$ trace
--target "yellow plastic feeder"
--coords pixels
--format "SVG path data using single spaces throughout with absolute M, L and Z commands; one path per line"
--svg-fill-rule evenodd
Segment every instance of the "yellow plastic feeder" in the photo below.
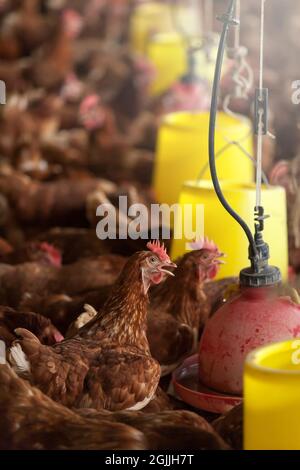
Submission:
M 189 180 L 195 180 L 203 168 L 202 179 L 211 179 L 208 163 L 208 140 L 209 112 L 195 113 L 180 112 L 167 115 L 163 120 L 159 133 L 156 154 L 154 178 L 154 188 L 158 202 L 172 204 L 177 202 L 183 182 Z M 217 165 L 218 175 L 221 180 L 231 180 L 243 183 L 253 182 L 254 172 L 253 162 L 234 144 L 228 144 L 229 141 L 239 141 L 247 153 L 253 156 L 253 147 L 252 124 L 247 120 L 239 120 L 220 111 L 217 118 L 216 140 L 215 144 L 216 154 L 227 146 L 225 151 L 217 158 Z
M 180 77 L 184 75 L 187 70 L 187 55 L 186 46 L 181 36 L 176 33 L 161 33 L 153 36 L 149 41 L 146 50 L 146 54 L 149 60 L 155 68 L 155 76 L 150 91 L 151 95 L 156 95 L 165 91 Z
M 219 278 L 231 276 L 238 276 L 240 271 L 250 263 L 247 257 L 248 249 L 248 240 L 241 232 L 240 226 L 236 222 L 223 208 L 216 196 L 212 182 L 203 180 L 197 182 L 192 181 L 184 183 L 180 196 L 179 203 L 184 213 L 184 206 L 189 205 L 193 206 L 191 227 L 195 227 L 197 205 L 203 205 L 204 213 L 204 220 L 203 233 L 215 242 L 221 251 L 227 254 L 226 264 L 220 269 Z M 286 201 L 285 191 L 282 187 L 268 186 L 262 186 L 262 198 L 266 213 L 272 217 L 265 222 L 265 241 L 270 245 L 271 257 L 270 264 L 280 268 L 284 280 L 288 277 L 288 247 Z M 253 226 L 253 208 L 255 204 L 255 184 L 247 183 L 221 182 L 222 190 L 226 199 L 233 208 L 246 222 L 249 226 Z M 172 259 L 176 259 L 187 251 L 188 241 L 184 236 L 180 239 L 175 239 L 172 244 Z M 178 224 L 182 223 L 179 218 L 177 222 L 179 229 L 178 233 L 185 233 Z M 240 165 L 236 163 L 236 170 Z
M 152 35 L 158 33 L 174 31 L 170 9 L 170 5 L 157 2 L 149 2 L 137 6 L 131 19 L 130 30 L 130 43 L 134 52 L 142 54 L 145 54 L 148 42 Z
M 179 27 L 182 32 L 190 37 L 201 37 L 202 33 L 201 28 L 201 15 L 196 3 L 187 2 L 181 1 L 180 4 L 163 3 L 155 1 L 149 1 L 137 6 L 132 16 L 130 26 L 130 43 L 132 48 L 136 53 L 145 54 L 147 47 L 149 41 L 153 35 L 160 33 L 177 32 Z
M 188 47 L 183 37 L 179 34 L 174 32 L 156 34 L 149 38 L 146 48 L 146 56 L 152 64 L 156 72 L 156 77 L 154 80 L 150 91 L 152 95 L 157 95 L 167 90 L 174 82 L 187 73 L 188 69 Z M 217 53 L 217 46 L 211 47 L 211 58 L 209 61 L 205 52 L 201 49 L 194 53 L 195 65 L 195 72 L 197 76 L 211 83 L 213 79 L 214 69 L 214 63 Z M 194 38 L 195 44 L 200 45 L 201 40 Z M 191 44 L 194 42 L 191 39 Z
M 300 433 L 299 429 L 300 415 L 299 399 L 300 393 L 300 340 L 293 340 L 282 343 L 278 343 L 267 346 L 250 353 L 246 361 L 244 372 L 244 446 L 246 450 L 300 450 Z

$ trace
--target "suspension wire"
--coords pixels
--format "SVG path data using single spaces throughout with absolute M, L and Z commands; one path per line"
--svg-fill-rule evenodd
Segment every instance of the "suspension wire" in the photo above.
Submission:
M 262 204 L 262 192 L 261 188 L 262 174 L 263 145 L 263 125 L 262 121 L 263 115 L 263 111 L 261 108 L 259 111 L 259 130 L 257 140 L 257 160 L 256 183 L 256 207 L 260 207 Z M 259 84 L 260 94 L 259 98 L 261 102 L 263 99 L 262 91 L 263 87 L 264 65 L 264 36 L 265 14 L 265 0 L 261 0 L 261 13 L 260 36 L 260 54 L 259 77 Z
M 252 163 L 255 168 L 256 168 L 257 164 L 257 162 L 255 158 L 243 147 L 242 142 L 248 138 L 252 135 L 252 131 L 250 130 L 244 138 L 243 138 L 239 141 L 234 141 L 227 139 L 224 135 L 223 137 L 224 139 L 227 143 L 216 153 L 215 158 L 217 160 L 228 150 L 233 146 L 235 146 L 240 149 L 244 156 L 248 158 Z M 209 162 L 207 162 L 202 168 L 197 178 L 197 182 L 199 182 L 203 177 L 205 173 L 209 167 Z M 270 185 L 268 178 L 264 171 L 262 171 L 262 180 L 265 185 L 268 186 Z
M 234 47 L 237 51 L 240 47 L 240 25 L 235 28 L 234 37 Z M 241 15 L 241 7 L 240 0 L 236 0 L 235 16 L 236 20 L 238 20 L 240 23 Z

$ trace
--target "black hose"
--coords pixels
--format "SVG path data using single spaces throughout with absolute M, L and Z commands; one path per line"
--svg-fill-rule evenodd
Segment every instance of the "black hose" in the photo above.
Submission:
M 226 14 L 221 18 L 224 24 L 219 44 L 212 92 L 212 96 L 210 113 L 209 132 L 209 163 L 211 176 L 216 194 L 221 203 L 228 213 L 237 221 L 244 231 L 248 239 L 250 247 L 251 253 L 250 257 L 256 257 L 258 253 L 254 238 L 250 229 L 244 220 L 234 211 L 225 198 L 222 192 L 217 175 L 215 159 L 215 136 L 216 120 L 218 108 L 218 103 L 220 83 L 222 67 L 226 44 L 229 27 L 233 22 L 233 17 L 236 1 L 237 0 L 231 0 L 230 5 Z

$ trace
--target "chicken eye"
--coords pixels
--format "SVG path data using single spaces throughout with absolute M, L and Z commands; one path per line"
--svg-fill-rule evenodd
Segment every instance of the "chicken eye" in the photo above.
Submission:
M 151 257 L 150 260 L 151 263 L 154 264 L 156 263 L 157 259 L 155 257 Z

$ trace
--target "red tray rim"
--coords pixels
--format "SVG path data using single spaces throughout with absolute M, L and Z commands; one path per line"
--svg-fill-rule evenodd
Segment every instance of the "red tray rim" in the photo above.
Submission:
M 185 390 L 189 393 L 196 395 L 201 396 L 208 398 L 212 398 L 212 399 L 225 401 L 229 404 L 238 405 L 237 401 L 241 403 L 243 399 L 242 396 L 236 395 L 223 394 L 219 392 L 214 392 L 213 390 L 210 392 L 199 391 L 191 389 L 186 386 L 182 385 L 182 384 L 178 378 L 178 374 L 184 369 L 192 367 L 197 365 L 198 361 L 198 354 L 194 354 L 188 358 L 173 372 L 172 377 L 172 381 L 174 386 Z M 209 388 L 206 385 L 205 388 Z

